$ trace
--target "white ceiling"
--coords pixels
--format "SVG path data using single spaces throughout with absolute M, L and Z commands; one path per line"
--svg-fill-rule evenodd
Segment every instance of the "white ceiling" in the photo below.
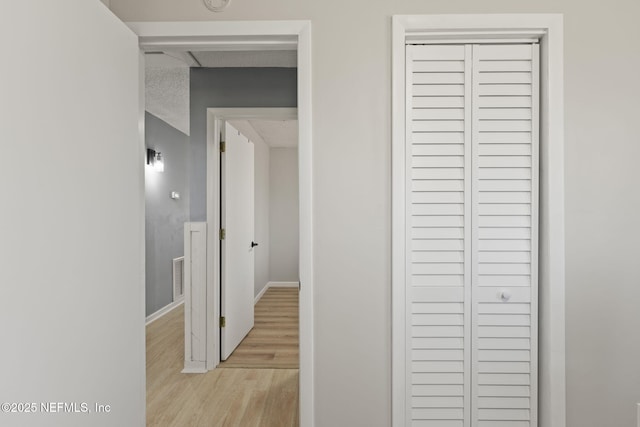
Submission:
M 266 144 L 273 148 L 296 148 L 298 145 L 298 120 L 249 120 L 249 123 L 262 138 Z
M 183 59 L 181 56 L 176 55 L 169 53 L 155 52 L 157 53 L 147 53 L 145 56 L 145 67 L 158 68 L 188 68 L 189 66 Z
M 272 120 L 262 119 L 260 120 L 229 120 L 230 124 L 243 134 L 251 141 L 260 141 L 272 148 L 297 148 L 298 144 L 298 120 Z

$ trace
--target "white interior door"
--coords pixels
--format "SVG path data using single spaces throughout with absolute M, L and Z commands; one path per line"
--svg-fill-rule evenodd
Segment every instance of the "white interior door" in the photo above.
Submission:
M 223 128 L 226 147 L 222 156 L 221 223 L 225 234 L 221 242 L 221 315 L 224 319 L 224 324 L 221 328 L 221 359 L 226 360 L 254 325 L 254 253 L 253 249 L 254 229 L 254 145 L 234 127 L 225 122 Z

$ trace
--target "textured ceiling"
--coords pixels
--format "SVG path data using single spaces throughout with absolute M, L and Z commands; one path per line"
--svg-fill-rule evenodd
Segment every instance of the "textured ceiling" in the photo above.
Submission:
M 145 58 L 145 109 L 149 112 L 187 135 L 190 135 L 189 102 L 189 68 L 184 62 L 170 56 L 162 54 L 147 54 Z
M 225 67 L 274 67 L 293 68 L 297 67 L 297 51 L 292 51 L 283 50 L 281 51 L 226 51 L 190 52 L 198 61 L 202 67 L 218 68 Z
M 298 145 L 298 120 L 249 120 L 249 123 L 262 138 L 266 144 L 273 148 L 296 148 Z
M 145 81 L 146 110 L 187 135 L 190 135 L 189 100 L 189 65 L 194 65 L 191 55 L 204 67 L 216 68 L 225 67 L 274 67 L 295 68 L 297 64 L 297 51 L 219 51 L 217 52 L 178 52 L 150 53 L 145 56 Z M 266 143 L 273 147 L 297 147 L 297 123 L 258 120 L 250 122 L 263 137 Z

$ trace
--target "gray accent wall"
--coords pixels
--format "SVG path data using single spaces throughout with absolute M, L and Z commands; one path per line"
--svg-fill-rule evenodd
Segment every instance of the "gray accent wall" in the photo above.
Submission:
M 270 148 L 270 166 L 269 193 L 270 213 L 269 217 L 270 229 L 270 263 L 269 274 L 271 282 L 299 282 L 299 201 L 298 178 L 298 150 L 290 148 Z
M 162 153 L 165 165 L 165 172 L 157 172 L 145 166 L 145 202 L 146 212 L 145 216 L 146 272 L 146 312 L 147 316 L 173 302 L 172 267 L 172 259 L 183 256 L 184 248 L 184 223 L 188 221 L 189 215 L 188 155 L 189 151 L 189 137 L 160 119 L 147 112 L 145 116 L 145 137 L 146 147 Z M 172 191 L 180 193 L 180 199 L 176 200 L 169 198 Z
M 191 135 L 189 175 L 191 191 L 190 204 L 190 221 L 206 221 L 206 162 L 207 108 L 283 107 L 297 107 L 297 68 L 192 68 L 190 79 L 190 131 Z

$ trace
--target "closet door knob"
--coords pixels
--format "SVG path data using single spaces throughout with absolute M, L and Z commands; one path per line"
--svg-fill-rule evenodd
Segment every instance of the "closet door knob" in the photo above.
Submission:
M 511 293 L 507 290 L 502 290 L 499 296 L 501 301 L 505 302 L 509 301 L 511 297 Z
M 259 243 L 254 242 L 251 243 L 251 248 L 253 248 L 259 245 L 257 244 Z

